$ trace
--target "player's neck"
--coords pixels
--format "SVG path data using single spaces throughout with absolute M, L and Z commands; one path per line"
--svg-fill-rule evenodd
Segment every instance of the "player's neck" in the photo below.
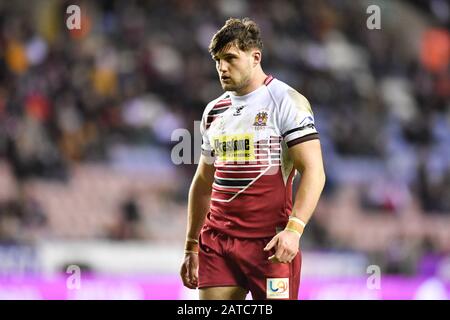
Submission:
M 258 70 L 257 70 L 247 86 L 238 91 L 234 91 L 233 94 L 237 96 L 241 96 L 246 95 L 254 91 L 263 85 L 265 80 L 267 76 L 263 71 L 264 70 L 260 69 Z

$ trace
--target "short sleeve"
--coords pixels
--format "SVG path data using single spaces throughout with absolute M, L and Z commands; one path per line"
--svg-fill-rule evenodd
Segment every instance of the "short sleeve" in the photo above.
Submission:
M 207 120 L 207 114 L 206 111 L 202 118 L 200 125 L 200 131 L 202 139 L 202 143 L 201 148 L 202 154 L 207 157 L 214 157 L 214 151 L 212 147 L 211 146 L 208 135 Z
M 287 92 L 285 99 L 281 102 L 280 121 L 279 126 L 282 136 L 288 147 L 290 147 L 303 142 L 320 138 L 316 129 L 313 113 L 310 104 L 306 98 L 295 90 L 290 88 Z

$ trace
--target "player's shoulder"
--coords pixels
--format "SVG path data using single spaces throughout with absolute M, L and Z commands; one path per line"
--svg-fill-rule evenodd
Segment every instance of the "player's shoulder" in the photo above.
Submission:
M 215 99 L 209 102 L 206 106 L 204 112 L 204 114 L 208 114 L 214 107 L 219 107 L 222 105 L 224 105 L 231 104 L 231 100 L 230 95 L 228 92 L 224 92 L 224 93 Z
M 309 102 L 307 98 L 302 94 L 298 91 L 286 83 L 278 79 L 274 79 L 268 87 L 268 90 L 270 90 L 273 96 L 279 103 L 282 107 L 286 106 L 291 105 L 298 107 L 308 109 L 306 110 L 311 111 L 311 107 Z
M 231 104 L 231 99 L 229 93 L 225 92 L 217 98 L 209 102 L 206 106 L 203 113 L 202 118 L 202 128 L 208 129 L 213 120 L 217 117 L 218 114 L 222 113 L 228 109 Z

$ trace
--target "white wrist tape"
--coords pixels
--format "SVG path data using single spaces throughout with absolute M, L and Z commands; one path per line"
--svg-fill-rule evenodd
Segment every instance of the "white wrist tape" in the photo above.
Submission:
M 289 219 L 290 221 L 294 221 L 300 224 L 304 228 L 306 227 L 306 223 L 300 219 L 296 217 L 292 216 L 290 216 Z

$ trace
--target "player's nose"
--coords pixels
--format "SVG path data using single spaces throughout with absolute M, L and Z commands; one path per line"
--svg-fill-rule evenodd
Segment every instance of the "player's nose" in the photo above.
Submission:
M 225 61 L 221 60 L 218 63 L 218 70 L 221 76 L 222 76 L 226 73 L 228 68 L 228 64 Z

